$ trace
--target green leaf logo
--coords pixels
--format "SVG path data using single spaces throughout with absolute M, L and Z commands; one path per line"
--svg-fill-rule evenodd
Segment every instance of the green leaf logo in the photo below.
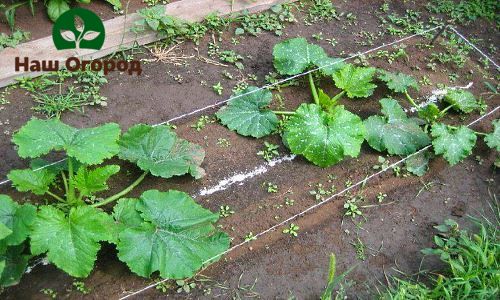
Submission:
M 105 37 L 105 30 L 101 19 L 96 14 L 89 10 L 82 8 L 75 8 L 65 12 L 58 18 L 53 27 L 52 34 L 54 44 L 58 50 L 71 49 L 91 49 L 100 50 L 103 45 Z

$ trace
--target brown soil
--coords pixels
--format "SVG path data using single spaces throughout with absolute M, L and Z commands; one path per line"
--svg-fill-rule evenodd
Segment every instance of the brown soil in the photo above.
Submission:
M 236 295 L 245 296 L 242 286 L 257 281 L 255 291 L 264 299 L 284 299 L 291 292 L 300 299 L 316 299 L 324 287 L 329 253 L 336 253 L 340 273 L 353 265 L 360 264 L 349 277 L 353 282 L 350 294 L 369 299 L 376 285 L 384 284 L 384 271 L 391 274 L 397 269 L 410 274 L 418 270 L 422 257 L 418 250 L 431 245 L 432 227 L 450 217 L 465 225 L 470 225 L 466 215 L 475 215 L 488 207 L 489 192 L 498 193 L 498 175 L 489 168 L 496 155 L 480 141 L 472 157 L 479 155 L 483 160 L 481 166 L 472 158 L 452 168 L 441 159 L 434 159 L 426 177 L 395 177 L 390 171 L 372 180 L 361 190 L 355 189 L 350 195 L 364 195 L 366 205 L 377 204 L 375 197 L 379 192 L 386 193 L 385 205 L 364 209 L 365 220 L 359 227 L 343 215 L 342 206 L 346 198 L 341 196 L 293 222 L 300 226 L 299 237 L 293 238 L 283 235 L 280 229 L 236 250 L 202 273 L 214 281 L 202 285 L 212 289 L 209 299 L 219 294 L 225 299 Z M 348 159 L 333 167 L 320 169 L 300 158 L 274 166 L 266 173 L 209 196 L 197 196 L 202 188 L 214 186 L 222 179 L 235 173 L 251 170 L 265 162 L 255 154 L 262 146 L 263 141 L 241 137 L 218 124 L 210 124 L 199 133 L 189 127 L 197 118 L 193 117 L 177 122 L 177 132 L 182 137 L 205 146 L 207 154 L 203 165 L 208 175 L 197 182 L 185 176 L 168 180 L 150 178 L 130 196 L 138 196 L 141 191 L 153 188 L 163 190 L 173 188 L 188 192 L 201 204 L 215 211 L 222 205 L 229 205 L 237 213 L 219 222 L 234 239 L 233 244 L 238 243 L 250 232 L 257 233 L 317 203 L 309 193 L 317 182 L 342 190 L 348 180 L 355 183 L 372 173 L 379 154 L 364 145 L 360 159 Z M 102 93 L 109 98 L 107 107 L 86 109 L 85 114 L 69 113 L 63 115 L 63 121 L 79 127 L 92 126 L 106 122 L 117 122 L 125 129 L 136 123 L 154 124 L 229 97 L 231 88 L 238 80 L 226 80 L 222 74 L 225 69 L 237 77 L 238 71 L 234 67 L 223 68 L 190 59 L 185 67 L 151 62 L 143 67 L 143 74 L 139 77 L 116 73 L 108 76 L 109 83 L 103 87 Z M 244 56 L 245 74 L 256 74 L 259 80 L 251 85 L 262 85 L 264 76 L 272 70 L 272 45 L 285 38 L 303 36 L 323 46 L 332 55 L 343 57 L 355 51 L 364 51 L 374 46 L 359 44 L 366 40 L 356 35 L 363 31 L 376 31 L 380 21 L 374 13 L 383 2 L 358 1 L 338 4 L 339 11 L 354 12 L 359 23 L 355 26 L 348 26 L 345 19 L 305 26 L 301 23 L 288 26 L 283 37 L 265 33 L 256 38 L 246 36 L 236 47 L 230 43 L 232 34 L 223 34 L 222 49 L 232 49 Z M 447 72 L 430 72 L 425 68 L 427 56 L 433 51 L 443 50 L 439 43 L 431 50 L 418 48 L 417 44 L 427 42 L 423 37 L 405 42 L 409 60 L 398 60 L 390 64 L 384 59 L 367 59 L 372 65 L 411 74 L 420 79 L 426 74 L 432 83 L 449 83 L 448 72 L 455 72 L 461 77 L 452 85 L 464 85 L 474 81 L 472 92 L 477 95 L 483 94 L 490 109 L 499 105 L 500 99 L 488 97 L 482 81 L 491 80 L 492 75 L 480 67 L 474 53 L 463 69 L 447 66 Z M 84 282 L 92 291 L 88 298 L 117 298 L 153 282 L 133 275 L 124 264 L 118 261 L 113 246 L 105 245 L 100 253 L 95 270 Z M 19 285 L 7 289 L 4 296 L 8 299 L 31 299 L 44 297 L 39 291 L 43 288 L 51 288 L 62 298 L 79 298 L 84 297 L 72 289 L 73 279 L 51 266 L 37 266 L 30 274 L 26 274 Z M 0 110 L 0 119 L 8 133 L 0 142 L 3 163 L 0 167 L 2 178 L 13 168 L 25 167 L 26 162 L 19 159 L 9 141 L 11 134 L 33 116 L 31 98 L 21 90 L 13 90 L 8 98 L 13 103 Z M 379 111 L 378 100 L 389 92 L 379 87 L 369 100 L 343 101 L 347 108 L 365 118 Z M 291 109 L 309 98 L 308 89 L 302 85 L 282 90 L 286 107 Z M 480 21 L 464 29 L 467 34 L 481 37 L 486 46 L 490 37 L 498 44 L 499 37 Z M 112 193 L 128 184 L 139 172 L 132 166 L 123 164 L 133 174 L 116 177 L 110 184 Z M 359 238 L 367 247 L 365 261 L 360 262 L 351 243 Z M 416 9 L 416 4 L 397 1 L 390 8 L 403 14 L 406 8 Z M 20 200 L 27 197 L 4 184 L 0 191 Z M 450 123 L 466 123 L 478 117 L 473 115 L 467 117 L 451 114 Z M 319 32 L 326 38 L 334 37 L 339 44 L 333 48 L 326 40 L 316 41 L 310 37 Z M 280 190 L 277 194 L 270 194 L 261 186 L 265 181 L 277 184 Z M 492 118 L 498 118 L 498 113 L 473 128 L 479 131 L 489 131 Z M 216 97 L 210 87 L 220 81 L 225 88 L 223 97 Z M 136 298 L 159 298 L 165 296 L 154 288 Z M 284 206 L 284 192 L 293 191 L 294 206 Z M 393 36 L 383 35 L 372 42 L 375 46 L 398 38 Z M 418 94 L 419 99 L 429 95 L 434 86 L 424 86 Z M 423 268 L 432 269 L 439 266 L 438 261 L 425 259 Z M 217 145 L 218 138 L 227 138 L 232 145 L 226 149 Z M 280 145 L 281 154 L 287 153 L 278 136 L 265 139 Z M 320 84 L 331 95 L 337 91 L 329 81 Z M 185 54 L 195 53 L 192 44 L 186 43 L 181 46 Z M 200 54 L 206 55 L 208 36 L 199 46 Z M 196 289 L 188 298 L 203 298 L 202 289 Z M 419 193 L 425 183 L 433 182 L 432 187 Z M 180 74 L 183 79 L 181 85 L 173 78 Z M 328 174 L 333 174 L 336 179 L 328 183 Z M 172 296 L 186 299 L 186 293 Z M 136 58 L 150 57 L 137 53 Z M 216 287 L 216 282 L 229 289 Z

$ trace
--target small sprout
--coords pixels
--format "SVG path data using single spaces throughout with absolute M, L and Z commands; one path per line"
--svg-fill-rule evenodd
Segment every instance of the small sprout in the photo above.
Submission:
M 354 243 L 351 243 L 355 249 L 357 256 L 357 258 L 363 261 L 366 260 L 365 249 L 366 247 L 362 241 L 358 238 L 357 239 Z
M 190 283 L 185 280 L 176 280 L 176 283 L 178 287 L 177 292 L 178 293 L 184 292 L 188 294 L 190 293 L 192 289 L 196 288 L 196 283 L 192 282 L 190 282 Z
M 233 79 L 233 75 L 229 72 L 226 70 L 224 72 L 223 70 L 223 75 L 228 79 Z
M 235 213 L 229 206 L 225 205 L 221 206 L 220 207 L 219 213 L 220 217 L 228 217 L 233 214 Z
M 344 205 L 345 212 L 344 215 L 346 216 L 350 216 L 353 218 L 354 218 L 359 215 L 362 215 L 362 213 L 356 203 L 356 199 L 352 198 L 354 199 L 347 200 Z
M 284 234 L 288 234 L 294 237 L 297 237 L 298 233 L 298 231 L 300 227 L 296 225 L 293 223 L 291 223 L 289 227 L 284 229 L 283 232 Z
M 217 143 L 217 145 L 221 147 L 226 148 L 231 146 L 231 144 L 229 140 L 225 138 L 218 138 Z
M 74 280 L 73 285 L 77 291 L 85 295 L 89 294 L 90 293 L 90 289 L 86 287 L 84 282 L 80 281 L 75 281 Z
M 385 158 L 381 156 L 378 156 L 378 162 L 379 164 L 374 165 L 372 168 L 375 170 L 384 170 L 388 168 L 389 166 L 389 161 Z
M 250 242 L 248 241 L 256 240 L 256 238 L 252 232 L 249 232 L 245 237 L 245 239 L 244 237 L 245 242 Z
M 309 191 L 310 194 L 314 196 L 317 201 L 324 201 L 325 197 L 330 195 L 336 191 L 336 189 L 334 185 L 332 185 L 330 189 L 326 189 L 321 183 L 317 183 L 316 186 L 315 190 L 313 190 Z
M 293 206 L 294 204 L 294 200 L 287 197 L 285 197 L 285 204 L 288 206 Z
M 484 161 L 481 156 L 477 155 L 476 157 L 475 155 L 475 159 L 479 165 L 481 165 L 485 162 Z
M 57 295 L 57 291 L 56 293 L 53 289 L 47 288 L 46 290 L 45 288 L 40 290 L 44 295 L 45 295 L 52 299 L 56 299 Z
M 205 128 L 207 124 L 216 122 L 211 118 L 209 116 L 203 115 L 196 121 L 196 123 L 191 125 L 190 127 L 195 129 L 198 132 Z
M 212 86 L 213 91 L 218 95 L 222 95 L 223 89 L 224 89 L 220 82 L 216 83 L 218 84 Z
M 349 178 L 348 180 L 346 180 L 344 184 L 345 184 L 345 187 L 349 187 L 352 186 L 353 183 L 352 182 Z
M 380 191 L 376 197 L 378 202 L 380 203 L 384 202 L 383 201 L 387 196 L 387 194 L 381 192 Z
M 275 184 L 271 182 L 264 182 L 263 185 L 265 187 L 267 187 L 267 192 L 270 193 L 277 193 L 278 191 L 278 186 Z
M 279 156 L 279 151 L 278 153 L 279 146 L 265 141 L 264 143 L 265 149 L 262 150 L 258 152 L 257 153 L 258 156 L 262 156 L 266 161 L 270 161 L 275 157 Z
M 156 286 L 155 288 L 163 293 L 166 293 L 174 287 L 169 283 L 166 281 L 162 281 L 164 280 L 157 279 L 156 282 Z

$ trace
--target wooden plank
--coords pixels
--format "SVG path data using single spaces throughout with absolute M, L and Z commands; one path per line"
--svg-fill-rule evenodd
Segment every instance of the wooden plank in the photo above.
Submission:
M 141 18 L 136 12 L 127 16 L 121 16 L 104 22 L 106 33 L 106 38 L 103 47 L 99 51 L 86 49 L 74 50 L 57 50 L 54 45 L 51 36 L 21 44 L 15 48 L 7 48 L 0 52 L 0 88 L 16 82 L 15 78 L 28 77 L 34 77 L 42 74 L 45 72 L 33 72 L 15 71 L 15 58 L 20 57 L 21 61 L 24 57 L 28 57 L 30 61 L 35 60 L 58 60 L 61 67 L 63 67 L 65 62 L 68 57 L 78 57 L 81 59 L 97 59 L 105 56 L 125 47 L 133 46 L 136 41 L 140 46 L 160 40 L 154 31 L 146 31 L 138 35 L 130 31 L 134 23 Z M 265 10 L 276 4 L 291 2 L 288 0 L 245 0 L 235 1 L 233 8 L 230 0 L 183 0 L 165 5 L 166 13 L 177 18 L 192 22 L 201 21 L 211 13 L 215 13 L 220 16 L 224 16 L 246 10 L 253 13 Z

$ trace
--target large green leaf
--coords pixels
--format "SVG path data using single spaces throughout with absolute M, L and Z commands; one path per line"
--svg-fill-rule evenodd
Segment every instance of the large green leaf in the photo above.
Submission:
M 59 18 L 59 16 L 70 9 L 68 2 L 69 1 L 63 0 L 48 0 L 47 4 L 47 12 L 50 19 L 54 22 Z
M 108 188 L 106 181 L 113 175 L 119 172 L 120 168 L 118 165 L 109 165 L 100 167 L 90 170 L 86 166 L 81 166 L 78 170 L 74 178 L 75 187 L 80 191 L 81 195 L 86 196 L 90 196 L 97 192 L 109 189 Z
M 419 90 L 419 85 L 415 78 L 412 77 L 403 73 L 392 73 L 381 69 L 379 77 L 382 81 L 386 82 L 388 88 L 396 92 L 402 93 L 409 90 L 410 88 L 414 88 L 415 90 Z
M 93 268 L 97 253 L 100 248 L 100 241 L 114 241 L 113 230 L 114 223 L 112 218 L 107 214 L 95 208 L 88 206 L 72 207 L 67 216 L 63 211 L 51 206 L 42 206 L 39 211 L 33 226 L 33 230 L 31 236 L 31 250 L 33 255 L 39 255 L 47 252 L 47 257 L 49 261 L 72 276 L 77 277 L 85 277 L 89 275 Z
M 160 192 L 156 190 L 151 190 L 143 193 L 140 199 L 122 199 L 119 204 L 118 213 L 115 208 L 114 218 L 124 226 L 124 230 L 120 232 L 117 246 L 119 259 L 125 262 L 132 271 L 142 276 L 149 277 L 154 271 L 159 271 L 162 278 L 182 279 L 192 277 L 204 264 L 218 260 L 219 255 L 229 248 L 230 238 L 224 233 L 216 230 L 212 223 L 218 221 L 218 215 L 203 208 L 185 193 L 177 191 Z M 139 223 L 139 213 L 142 220 Z
M 204 159 L 205 153 L 202 147 L 177 137 L 176 133 L 166 126 L 152 126 L 139 124 L 132 127 L 125 133 L 120 141 L 120 150 L 119 157 L 137 164 L 142 170 L 151 172 L 151 174 L 165 178 L 182 175 L 189 173 L 194 177 L 198 179 L 204 176 L 204 171 L 200 166 Z
M 216 114 L 221 121 L 222 124 L 226 125 L 229 129 L 233 130 L 242 135 L 246 136 L 250 136 L 258 138 L 268 135 L 276 129 L 278 124 L 278 119 L 274 112 L 267 108 L 272 99 L 272 93 L 268 90 L 259 90 L 255 87 L 249 87 L 240 93 L 235 95 L 236 96 L 243 94 L 250 93 L 250 94 L 233 99 L 225 106 L 220 109 Z
M 313 63 L 319 68 L 321 73 L 326 76 L 331 76 L 338 71 L 342 69 L 346 66 L 345 60 L 340 58 L 333 58 L 326 56 L 325 57 L 317 59 Z
M 275 45 L 273 51 L 274 61 L 274 65 L 277 71 L 282 75 L 295 75 L 304 71 L 308 68 L 317 64 L 315 62 L 324 63 L 324 59 L 328 57 L 324 51 L 320 46 L 308 43 L 306 39 L 302 38 L 294 38 L 292 39 L 286 40 Z
M 4 245 L 13 246 L 18 245 L 25 241 L 29 234 L 36 215 L 36 210 L 35 206 L 28 204 L 20 205 L 12 200 L 8 195 L 0 195 L 0 222 L 3 233 L 3 237 L 0 241 L 0 249 Z M 9 230 L 11 234 L 6 234 Z
M 20 280 L 26 269 L 30 256 L 30 255 L 23 254 L 24 250 L 24 245 L 18 245 L 16 246 L 10 246 L 4 248 L 0 247 L 0 287 L 6 287 L 11 286 L 17 284 Z
M 307 104 L 303 103 L 297 110 L 295 115 L 290 118 L 286 125 L 285 133 L 283 137 L 285 142 L 293 153 L 302 155 L 315 164 L 322 167 L 328 167 L 342 160 L 345 156 L 358 157 L 361 145 L 363 142 L 365 132 L 362 120 L 356 115 L 348 111 L 342 106 L 335 106 L 330 113 L 326 113 L 317 104 Z
M 443 154 L 443 157 L 452 165 L 454 165 L 461 161 L 471 154 L 477 138 L 473 130 L 465 126 L 461 126 L 455 129 L 441 123 L 437 123 L 432 126 L 431 130 L 431 134 L 433 138 L 432 144 L 436 155 Z
M 118 141 L 120 134 L 120 129 L 118 124 L 110 123 L 94 128 L 77 129 L 63 123 L 56 119 L 44 120 L 36 119 L 32 119 L 21 128 L 13 137 L 13 141 L 18 147 L 18 153 L 21 158 L 35 158 L 48 153 L 53 150 L 59 151 L 64 149 L 68 156 L 72 157 L 84 164 L 98 164 L 102 163 L 104 159 L 110 158 L 117 154 L 119 150 Z
M 487 144 L 490 148 L 495 149 L 500 152 L 500 119 L 497 119 L 492 122 L 493 128 L 494 126 L 494 131 L 486 135 L 484 139 Z
M 31 191 L 33 193 L 37 195 L 43 195 L 49 191 L 49 187 L 54 181 L 56 177 L 57 173 L 54 173 L 49 167 L 44 169 L 36 170 L 29 169 L 17 170 L 11 170 L 7 176 L 9 180 L 11 180 L 13 185 L 18 191 L 25 192 Z
M 407 158 L 405 162 L 405 166 L 408 171 L 415 175 L 419 176 L 423 176 L 426 172 L 428 169 L 428 167 L 430 156 L 429 152 L 426 149 L 425 151 L 417 153 Z
M 382 113 L 386 116 L 371 116 L 363 122 L 367 131 L 366 139 L 370 146 L 380 152 L 387 150 L 389 154 L 396 155 L 408 155 L 429 144 L 430 140 L 423 130 L 412 120 L 408 118 L 399 104 L 393 99 L 386 98 L 379 100 L 382 107 Z
M 372 67 L 356 67 L 350 64 L 346 64 L 339 72 L 333 73 L 332 77 L 334 81 L 336 86 L 346 92 L 349 98 L 361 97 L 368 97 L 372 95 L 376 85 L 372 83 L 373 77 L 376 71 L 376 69 Z
M 452 105 L 453 109 L 459 111 L 466 113 L 470 113 L 479 107 L 478 103 L 475 98 L 473 94 L 468 91 L 461 89 L 457 89 L 453 90 L 448 90 L 446 95 L 444 97 L 444 101 Z

